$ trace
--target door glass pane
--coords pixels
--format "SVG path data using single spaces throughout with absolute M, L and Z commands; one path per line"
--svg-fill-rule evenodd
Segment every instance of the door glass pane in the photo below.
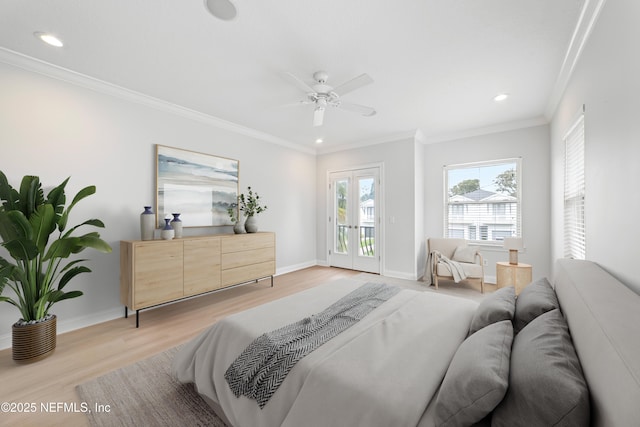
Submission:
M 335 204 L 336 208 L 335 217 L 336 218 L 335 225 L 335 253 L 344 254 L 348 253 L 348 206 L 347 202 L 348 198 L 348 189 L 349 179 L 343 179 L 335 182 Z
M 373 257 L 375 254 L 375 183 L 374 177 L 358 178 L 359 198 L 359 205 L 360 203 L 358 228 L 359 232 L 359 256 Z

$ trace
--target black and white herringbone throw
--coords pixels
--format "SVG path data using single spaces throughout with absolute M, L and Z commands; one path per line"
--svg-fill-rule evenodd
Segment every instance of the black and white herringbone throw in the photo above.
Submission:
M 311 352 L 356 323 L 381 304 L 399 292 L 400 288 L 380 283 L 367 283 L 348 294 L 321 312 L 262 335 L 253 341 L 230 366 L 224 376 L 236 398 L 243 395 L 256 400 L 259 406 L 263 408 L 297 362 Z

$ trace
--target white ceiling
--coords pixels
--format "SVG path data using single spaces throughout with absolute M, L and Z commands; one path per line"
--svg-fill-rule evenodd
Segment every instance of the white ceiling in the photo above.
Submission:
M 479 129 L 541 120 L 553 96 L 585 0 L 379 0 L 234 0 L 240 14 L 232 21 L 221 21 L 208 13 L 202 0 L 118 0 L 98 1 L 76 0 L 5 0 L 0 3 L 0 47 L 134 91 L 209 115 L 314 150 L 316 137 L 324 138 L 323 148 L 382 141 L 420 130 L 426 140 L 439 140 Z M 378 112 L 373 118 L 335 109 L 327 110 L 323 127 L 312 127 L 313 106 L 282 107 L 305 97 L 283 74 L 289 71 L 312 84 L 312 74 L 320 69 L 329 72 L 329 84 L 336 86 L 362 73 L 368 73 L 375 82 L 345 95 L 342 100 L 374 107 Z M 63 48 L 49 47 L 34 37 L 34 31 L 51 31 L 66 42 Z M 503 91 L 511 95 L 508 100 L 497 104 L 492 98 Z

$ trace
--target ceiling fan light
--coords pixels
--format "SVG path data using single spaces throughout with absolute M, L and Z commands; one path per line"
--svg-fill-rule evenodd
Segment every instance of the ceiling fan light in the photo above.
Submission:
M 509 96 L 509 94 L 503 93 L 496 95 L 493 99 L 495 100 L 493 101 L 500 102 L 506 100 Z
M 313 125 L 316 126 L 322 126 L 324 116 L 325 108 L 319 106 L 315 108 L 314 113 Z
M 235 19 L 237 15 L 237 9 L 231 0 L 204 0 L 205 6 L 209 12 L 215 17 L 222 20 L 229 21 Z

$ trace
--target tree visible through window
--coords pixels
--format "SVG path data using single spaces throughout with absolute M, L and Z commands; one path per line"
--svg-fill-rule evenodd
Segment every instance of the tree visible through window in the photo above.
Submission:
M 444 233 L 446 237 L 464 238 L 469 240 L 500 244 L 505 237 L 521 236 L 520 201 L 521 196 L 520 185 L 520 159 L 508 159 L 488 162 L 447 166 L 444 169 L 445 192 Z

